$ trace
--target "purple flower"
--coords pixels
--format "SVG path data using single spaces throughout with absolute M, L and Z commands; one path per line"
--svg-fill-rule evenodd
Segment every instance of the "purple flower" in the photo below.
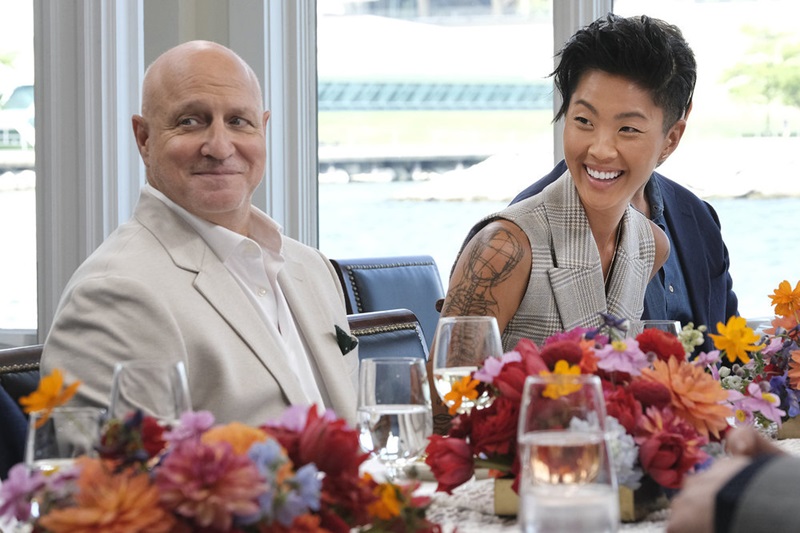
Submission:
M 715 374 L 715 379 L 719 380 L 718 372 L 716 368 L 716 364 L 720 359 L 720 350 L 713 350 L 707 353 L 702 351 L 692 362 L 694 364 L 703 367 L 707 367 L 711 370 L 712 374 Z
M 290 405 L 276 421 L 271 421 L 266 424 L 267 427 L 283 428 L 292 432 L 302 433 L 306 426 L 310 406 L 306 405 Z M 319 418 L 324 421 L 333 422 L 337 420 L 336 414 L 330 409 L 323 412 Z
M 199 438 L 204 432 L 212 427 L 214 423 L 214 419 L 213 414 L 208 411 L 188 411 L 183 413 L 177 426 L 170 431 L 164 433 L 163 437 L 165 441 L 170 442 L 174 445 L 186 440 Z
M 800 392 L 791 388 L 787 383 L 787 375 L 775 376 L 770 379 L 770 391 L 778 396 L 780 400 L 780 408 L 787 412 L 790 418 L 797 417 L 800 413 Z
M 10 470 L 7 478 L 0 487 L 0 517 L 13 518 L 19 521 L 27 521 L 31 516 L 31 506 L 30 501 L 33 494 L 43 488 L 46 483 L 46 478 L 39 470 L 30 474 L 25 464 L 17 464 Z
M 282 503 L 275 512 L 276 521 L 287 527 L 291 525 L 295 517 L 299 516 L 308 512 L 319 510 L 322 481 L 319 477 L 317 468 L 312 462 L 298 469 L 293 479 L 289 480 L 289 484 L 294 486 L 292 490 L 287 493 Z
M 781 418 L 787 413 L 780 408 L 780 401 L 777 395 L 762 390 L 758 383 L 750 383 L 747 388 L 748 395 L 737 402 L 739 407 L 750 412 L 759 411 L 763 416 L 780 425 Z
M 479 381 L 490 384 L 493 383 L 494 378 L 498 376 L 506 363 L 523 361 L 520 353 L 514 351 L 503 354 L 501 358 L 494 357 L 490 357 L 485 360 L 481 369 L 473 373 L 473 377 Z
M 596 351 L 596 355 L 598 359 L 597 367 L 608 372 L 624 372 L 634 376 L 641 374 L 641 369 L 648 366 L 649 363 L 647 357 L 639 348 L 638 342 L 634 339 L 626 338 L 625 339 L 615 340 Z

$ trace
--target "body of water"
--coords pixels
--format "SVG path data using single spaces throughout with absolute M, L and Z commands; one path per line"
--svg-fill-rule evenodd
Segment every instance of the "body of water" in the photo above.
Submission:
M 418 201 L 396 200 L 420 184 L 410 182 L 378 183 L 320 184 L 320 249 L 332 258 L 425 254 L 433 256 L 439 267 L 445 287 L 450 269 L 463 240 L 472 225 L 481 218 L 506 206 L 506 201 Z M 748 319 L 772 315 L 769 296 L 784 278 L 794 285 L 800 278 L 800 233 L 797 229 L 797 214 L 800 210 L 800 198 L 736 199 L 709 199 L 720 217 L 723 235 L 731 257 L 731 273 L 739 302 L 740 313 Z
M 463 240 L 471 226 L 482 217 L 503 208 L 506 201 L 420 201 L 398 200 L 420 184 L 412 182 L 320 184 L 320 249 L 331 258 L 345 258 L 424 254 L 434 256 L 446 288 L 449 271 Z M 800 198 L 776 199 L 715 199 L 710 201 L 719 214 L 731 258 L 731 272 L 740 304 L 740 313 L 747 318 L 770 316 L 772 311 L 768 297 L 781 280 L 787 279 L 794 285 L 800 278 L 800 233 L 797 229 L 797 214 L 800 210 Z M 36 266 L 35 193 L 31 187 L 15 190 L 0 190 L 0 238 L 4 260 L 0 262 L 0 329 L 36 329 Z

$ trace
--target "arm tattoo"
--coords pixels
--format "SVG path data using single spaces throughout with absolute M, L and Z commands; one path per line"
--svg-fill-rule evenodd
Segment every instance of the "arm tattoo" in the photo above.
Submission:
M 475 246 L 470 249 L 463 279 L 448 291 L 448 301 L 442 312 L 444 316 L 451 315 L 496 315 L 499 305 L 497 300 L 492 294 L 493 288 L 508 279 L 523 257 L 523 248 L 517 238 L 502 227 L 489 237 L 487 246 Z M 500 257 L 497 267 L 491 264 Z

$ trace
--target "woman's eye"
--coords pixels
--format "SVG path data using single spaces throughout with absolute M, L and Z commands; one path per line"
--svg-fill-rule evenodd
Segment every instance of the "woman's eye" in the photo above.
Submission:
M 641 131 L 633 127 L 627 126 L 620 128 L 620 132 L 627 133 L 641 133 Z
M 582 117 L 578 116 L 574 118 L 575 121 L 581 124 L 587 125 L 590 124 L 589 120 L 584 117 Z

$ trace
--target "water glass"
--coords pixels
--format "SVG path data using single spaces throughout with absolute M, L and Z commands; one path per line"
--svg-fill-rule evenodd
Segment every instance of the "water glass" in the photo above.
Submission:
M 631 320 L 628 333 L 628 337 L 635 337 L 641 333 L 646 329 L 652 328 L 661 330 L 671 334 L 677 337 L 682 329 L 680 322 L 675 320 L 664 320 L 648 319 L 646 320 Z
M 617 532 L 619 525 L 619 500 L 616 476 L 612 463 L 605 428 L 605 406 L 599 377 L 592 375 L 572 375 L 551 374 L 527 377 L 523 393 L 518 432 L 521 472 L 519 521 L 522 531 L 529 533 L 602 533 Z
M 454 406 L 456 400 L 446 398 L 455 384 L 475 371 L 488 357 L 501 357 L 503 353 L 501 337 L 496 319 L 492 316 L 454 316 L 440 318 L 431 348 L 431 355 L 433 362 L 433 379 L 436 390 L 442 400 L 449 408 Z M 489 400 L 488 394 L 483 394 L 473 401 L 462 397 L 460 406 L 456 409 L 460 413 L 466 413 L 474 406 L 483 407 Z
M 105 409 L 93 407 L 57 407 L 48 412 L 44 410 L 30 413 L 24 458 L 25 463 L 29 470 L 38 470 L 44 473 L 52 473 L 61 468 L 72 465 L 78 456 L 95 456 L 105 418 Z
M 111 418 L 123 420 L 138 410 L 158 420 L 164 426 L 171 427 L 177 424 L 181 414 L 191 409 L 191 403 L 185 367 L 183 361 L 143 360 L 137 360 L 117 363 L 113 375 L 109 410 Z
M 360 361 L 357 421 L 360 431 L 359 441 L 362 448 L 377 458 L 385 468 L 387 480 L 397 479 L 404 468 L 422 455 L 432 432 L 432 419 L 430 395 L 424 359 L 408 357 L 367 359 Z

